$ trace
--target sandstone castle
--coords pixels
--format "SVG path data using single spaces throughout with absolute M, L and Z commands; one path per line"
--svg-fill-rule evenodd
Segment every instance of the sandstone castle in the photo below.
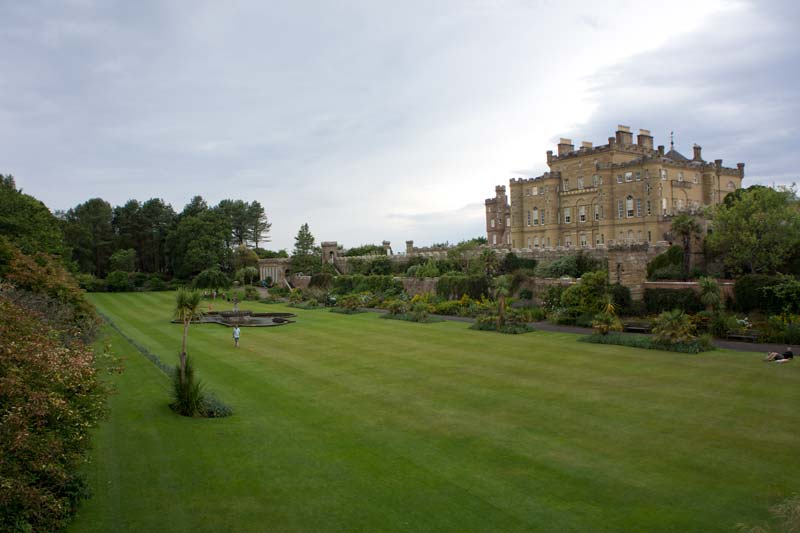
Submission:
M 671 142 L 669 152 L 662 145 L 655 148 L 649 131 L 641 129 L 635 139 L 629 127 L 620 125 L 614 137 L 609 137 L 606 145 L 596 146 L 586 141 L 576 150 L 570 139 L 560 139 L 557 155 L 547 150 L 547 161 L 550 171 L 538 177 L 526 179 L 510 179 L 507 197 L 505 185 L 495 187 L 496 197 L 485 200 L 487 237 L 490 246 L 519 249 L 594 248 L 618 244 L 650 243 L 671 240 L 670 229 L 672 217 L 681 213 L 699 214 L 701 207 L 721 203 L 726 195 L 740 188 L 744 174 L 744 163 L 738 163 L 736 168 L 724 167 L 721 158 L 709 163 L 703 159 L 700 146 L 694 145 L 692 159 L 688 158 L 676 151 Z

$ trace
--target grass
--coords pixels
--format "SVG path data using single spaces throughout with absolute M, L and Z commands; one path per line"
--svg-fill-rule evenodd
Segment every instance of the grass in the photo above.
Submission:
M 191 326 L 188 346 L 201 380 L 235 411 L 226 419 L 185 419 L 169 411 L 169 379 L 115 332 L 107 331 L 114 351 L 126 357 L 124 374 L 111 377 L 118 391 L 111 399 L 111 416 L 96 433 L 94 457 L 86 469 L 95 495 L 83 505 L 70 531 L 488 531 L 571 530 L 724 531 L 739 523 L 761 524 L 768 518 L 768 508 L 800 490 L 800 364 L 767 365 L 755 354 L 721 351 L 692 355 L 577 342 L 577 335 L 536 332 L 526 335 L 501 335 L 467 329 L 467 323 L 447 322 L 426 325 L 381 319 L 374 312 L 350 316 L 297 310 L 297 323 L 279 327 L 242 329 L 242 348 L 234 349 L 230 329 L 215 324 Z M 170 324 L 172 293 L 92 294 L 97 307 L 133 338 L 166 361 L 178 357 L 181 325 Z M 283 306 L 246 302 L 242 308 L 284 310 Z

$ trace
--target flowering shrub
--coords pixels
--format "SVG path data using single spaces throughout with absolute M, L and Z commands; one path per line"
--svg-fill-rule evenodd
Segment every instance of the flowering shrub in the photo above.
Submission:
M 93 352 L 81 343 L 67 345 L 60 341 L 58 332 L 39 319 L 35 314 L 14 304 L 0 292 L 0 428 L 0 478 L 2 482 L 0 493 L 0 531 L 50 531 L 62 528 L 73 513 L 85 490 L 83 481 L 78 474 L 78 468 L 89 444 L 89 430 L 96 424 L 104 409 L 104 395 L 93 365 Z

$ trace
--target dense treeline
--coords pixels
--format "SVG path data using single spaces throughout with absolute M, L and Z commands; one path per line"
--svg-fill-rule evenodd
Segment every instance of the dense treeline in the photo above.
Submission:
M 234 271 L 233 251 L 238 247 L 256 247 L 269 241 L 268 234 L 271 225 L 260 202 L 225 199 L 215 206 L 209 206 L 202 197 L 196 196 L 177 214 L 170 205 L 157 198 L 141 202 L 131 199 L 125 205 L 113 207 L 106 201 L 98 198 L 91 199 L 61 214 L 65 243 L 71 253 L 70 257 L 80 272 L 103 277 L 116 270 L 173 275 L 179 278 L 188 278 L 208 268 L 218 268 L 226 272 Z

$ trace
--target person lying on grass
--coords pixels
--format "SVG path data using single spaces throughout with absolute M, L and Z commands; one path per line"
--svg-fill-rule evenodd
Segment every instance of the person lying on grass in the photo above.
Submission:
M 765 359 L 765 361 L 769 361 L 773 362 L 782 363 L 788 362 L 792 360 L 794 355 L 791 349 L 791 347 L 787 347 L 786 351 L 782 353 L 774 352 L 769 353 Z

